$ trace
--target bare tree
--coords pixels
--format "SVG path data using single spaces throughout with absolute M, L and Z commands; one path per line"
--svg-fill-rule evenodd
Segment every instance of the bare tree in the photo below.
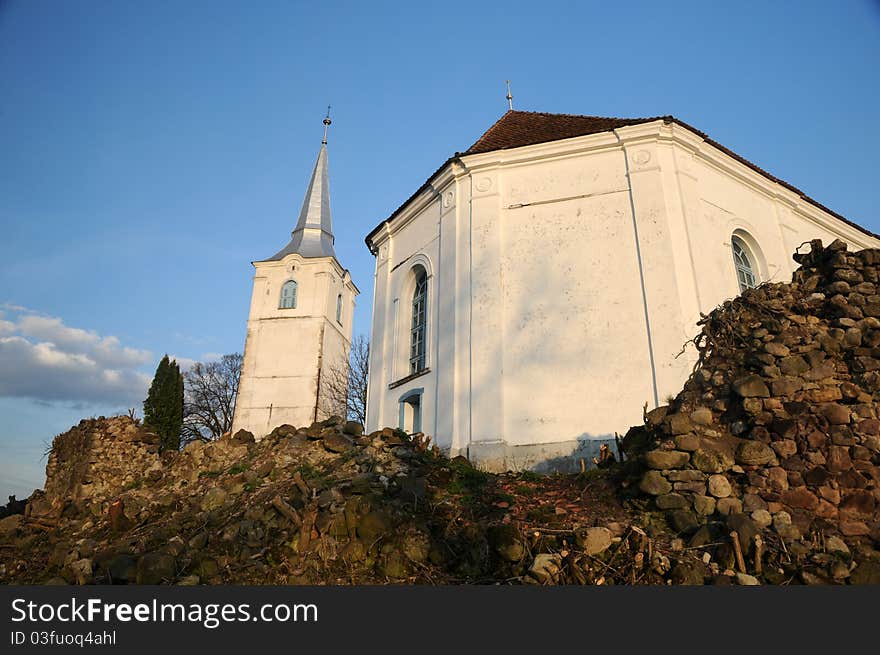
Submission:
M 223 355 L 220 360 L 204 363 L 199 361 L 184 373 L 185 392 L 184 397 L 184 416 L 182 436 L 182 442 L 186 443 L 197 440 L 209 441 L 217 439 L 225 432 L 231 429 L 235 402 L 238 390 L 243 358 L 241 353 Z
M 349 420 L 356 421 L 364 425 L 366 421 L 366 407 L 370 341 L 363 335 L 358 335 L 352 341 L 349 354 L 349 362 L 347 367 L 341 364 L 329 368 L 321 381 L 321 408 L 327 415 L 343 415 Z

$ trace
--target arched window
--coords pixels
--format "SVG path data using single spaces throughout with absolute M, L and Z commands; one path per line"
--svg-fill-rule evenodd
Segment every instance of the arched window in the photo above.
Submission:
M 742 292 L 749 288 L 754 288 L 758 282 L 756 261 L 745 242 L 739 236 L 732 236 L 732 250 L 736 273 L 740 291 Z
M 336 314 L 336 319 L 341 326 L 342 322 L 342 294 L 337 295 Z
M 427 319 L 426 312 L 427 290 L 427 273 L 422 267 L 416 271 L 416 282 L 412 302 L 412 315 L 410 349 L 410 375 L 426 369 L 426 333 Z
M 288 280 L 282 287 L 280 302 L 279 307 L 284 309 L 289 308 L 295 308 L 297 300 L 297 283 L 293 280 Z

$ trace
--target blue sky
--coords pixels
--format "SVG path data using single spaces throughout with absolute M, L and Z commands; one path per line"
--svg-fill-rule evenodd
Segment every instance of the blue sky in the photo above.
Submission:
M 323 113 L 331 103 L 330 178 L 337 254 L 360 288 L 354 332 L 369 332 L 373 262 L 362 239 L 454 151 L 465 149 L 506 110 L 504 80 L 510 78 L 516 109 L 615 116 L 675 115 L 825 204 L 874 231 L 880 231 L 876 204 L 880 47 L 880 4 L 871 0 L 827 2 L 636 2 L 358 3 L 0 0 L 0 341 L 0 493 L 24 496 L 43 483 L 43 450 L 52 437 L 85 416 L 115 413 L 140 404 L 157 361 L 165 352 L 189 361 L 243 349 L 253 261 L 271 255 L 289 240 L 320 142 Z

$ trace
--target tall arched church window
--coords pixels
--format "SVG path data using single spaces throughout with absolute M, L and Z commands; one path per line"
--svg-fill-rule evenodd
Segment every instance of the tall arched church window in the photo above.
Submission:
M 337 297 L 336 312 L 336 319 L 339 324 L 342 324 L 342 296 L 340 293 Z
M 297 300 L 297 283 L 293 280 L 288 280 L 282 287 L 279 308 L 295 308 Z
M 754 288 L 758 282 L 756 261 L 745 242 L 737 236 L 732 236 L 732 248 L 735 267 L 740 293 L 749 288 Z
M 420 268 L 416 274 L 416 283 L 413 295 L 410 349 L 410 375 L 426 369 L 426 333 L 427 319 L 426 312 L 427 290 L 427 275 L 424 269 Z

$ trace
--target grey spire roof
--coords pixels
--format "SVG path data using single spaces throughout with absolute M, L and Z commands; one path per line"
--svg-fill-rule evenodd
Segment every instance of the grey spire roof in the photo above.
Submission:
M 297 253 L 306 258 L 335 257 L 330 205 L 328 166 L 326 140 L 322 143 L 296 226 L 292 233 L 290 242 L 279 252 L 264 261 L 279 261 L 289 254 Z

